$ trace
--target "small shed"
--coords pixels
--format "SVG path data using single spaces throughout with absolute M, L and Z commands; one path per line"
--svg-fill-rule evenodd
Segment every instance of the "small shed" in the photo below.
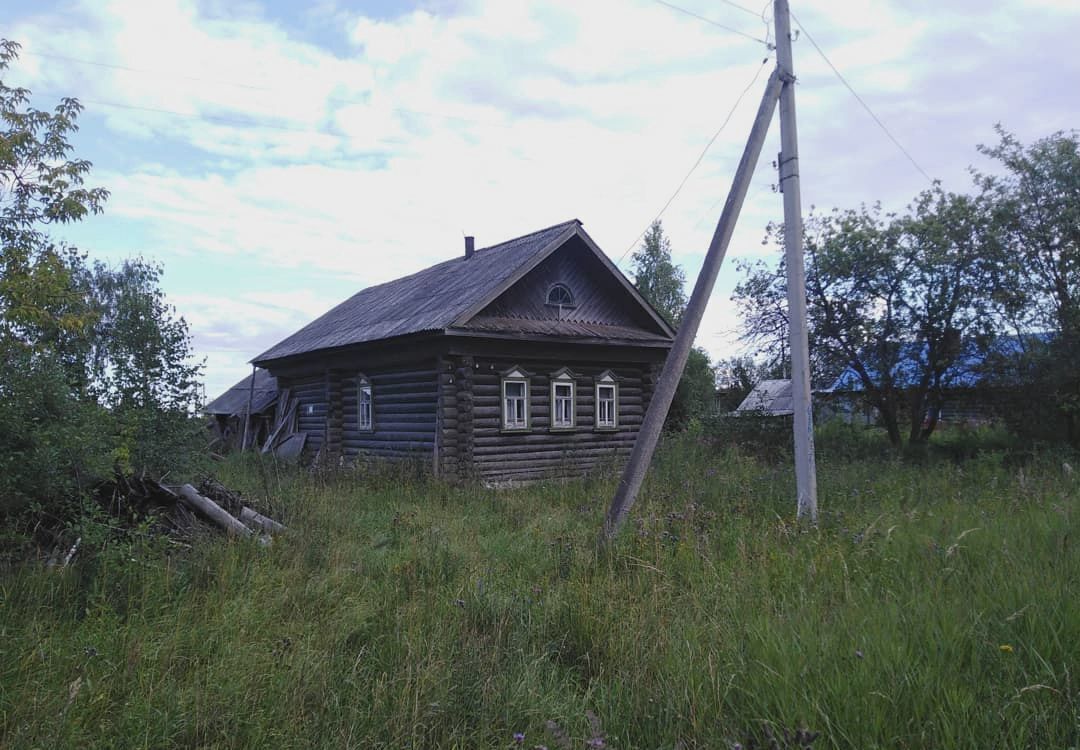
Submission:
M 251 421 L 249 426 L 248 444 L 260 445 L 268 436 L 273 419 L 278 396 L 277 379 L 264 369 L 256 369 L 253 376 L 247 376 L 204 407 L 202 412 L 212 419 L 211 427 L 216 437 L 228 448 L 239 448 L 250 407 Z
M 789 416 L 793 414 L 793 393 L 791 381 L 787 379 L 761 380 L 732 413 L 737 416 Z

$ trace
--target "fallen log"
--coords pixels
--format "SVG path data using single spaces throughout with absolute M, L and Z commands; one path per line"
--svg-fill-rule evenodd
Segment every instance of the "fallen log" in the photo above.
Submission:
M 177 495 L 184 504 L 213 521 L 230 533 L 245 537 L 251 536 L 253 532 L 239 520 L 233 516 L 212 500 L 203 496 L 189 483 L 176 488 Z
M 285 526 L 273 519 L 259 513 L 250 507 L 243 506 L 239 515 L 239 519 L 244 523 L 250 527 L 254 526 L 268 533 L 282 533 L 287 530 Z

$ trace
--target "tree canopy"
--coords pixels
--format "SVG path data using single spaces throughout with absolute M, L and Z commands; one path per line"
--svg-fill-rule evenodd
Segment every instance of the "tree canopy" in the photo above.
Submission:
M 648 229 L 642 239 L 641 245 L 632 257 L 635 286 L 646 300 L 675 328 L 679 326 L 687 304 L 687 298 L 684 290 L 685 272 L 672 260 L 670 240 L 665 235 L 661 221 L 657 220 Z M 694 347 L 690 352 L 666 421 L 667 429 L 680 429 L 686 427 L 692 418 L 699 417 L 712 409 L 715 389 L 715 375 L 708 353 L 699 347 Z
M 102 211 L 109 193 L 104 188 L 85 186 L 91 163 L 74 157 L 71 141 L 82 107 L 75 99 L 65 98 L 50 113 L 29 106 L 29 90 L 8 86 L 4 78 L 19 49 L 16 43 L 0 39 L 0 414 L 0 515 L 14 513 L 31 506 L 48 507 L 75 499 L 89 482 L 115 468 L 157 471 L 182 466 L 200 436 L 191 419 L 201 397 L 200 366 L 193 362 L 187 323 L 163 300 L 158 266 L 133 258 L 116 267 L 89 262 L 84 254 L 51 236 L 49 227 L 81 220 Z
M 894 446 L 903 443 L 901 419 L 908 418 L 907 441 L 924 443 L 933 431 L 947 390 L 978 361 L 985 377 L 997 337 L 1008 333 L 1020 342 L 1051 341 L 1041 378 L 1052 385 L 1062 409 L 1080 408 L 1076 372 L 1080 372 L 1080 165 L 1076 135 L 1059 133 L 1026 147 L 1000 128 L 1001 143 L 980 149 L 1005 167 L 1002 175 L 976 175 L 976 191 L 971 195 L 946 192 L 937 184 L 922 193 L 900 214 L 885 213 L 879 204 L 809 216 L 805 224 L 808 318 L 814 376 L 818 387 L 827 387 L 843 371 L 877 411 Z M 747 265 L 734 297 L 741 309 L 744 334 L 772 359 L 782 356 L 787 330 L 785 277 L 782 258 L 774 265 Z M 782 226 L 769 226 L 767 239 L 782 248 Z M 1029 363 L 1029 377 L 1038 369 Z

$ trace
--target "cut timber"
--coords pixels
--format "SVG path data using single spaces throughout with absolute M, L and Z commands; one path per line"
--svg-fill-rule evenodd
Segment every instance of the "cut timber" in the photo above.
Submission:
M 240 521 L 231 515 L 215 502 L 203 496 L 190 484 L 185 484 L 175 490 L 183 503 L 216 523 L 230 533 L 245 537 L 251 536 L 252 531 Z
M 250 527 L 254 526 L 268 533 L 283 533 L 287 528 L 280 523 L 259 513 L 251 508 L 246 506 L 241 509 L 239 517 L 242 522 Z

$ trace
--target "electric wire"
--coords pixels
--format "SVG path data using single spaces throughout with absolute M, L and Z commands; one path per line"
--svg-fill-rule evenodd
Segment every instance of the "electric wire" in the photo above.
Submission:
M 731 0 L 720 0 L 725 4 L 757 18 L 760 14 L 752 9 Z
M 343 139 L 352 138 L 349 134 L 326 129 L 294 127 L 251 120 L 245 120 L 202 113 L 184 112 L 162 108 L 128 104 L 112 101 L 71 97 L 77 99 L 80 103 L 150 113 L 161 114 L 214 123 L 236 128 L 257 130 L 262 129 L 302 134 L 312 134 Z M 36 91 L 35 95 L 51 98 L 63 98 L 56 94 L 46 91 Z
M 27 55 L 76 64 L 115 70 L 142 75 L 166 77 L 206 84 L 228 86 L 253 91 L 284 94 L 290 93 L 282 88 L 231 80 L 200 77 L 169 71 L 149 69 L 99 61 L 84 59 L 44 52 L 21 50 L 20 56 Z M 511 124 L 466 118 L 460 116 L 395 106 L 387 109 L 396 113 L 454 121 L 470 125 L 510 128 Z M 325 101 L 336 104 L 372 106 L 371 100 L 344 97 L 326 96 Z M 134 105 L 112 104 L 104 105 L 134 108 Z M 168 113 L 189 116 L 184 113 L 178 113 L 167 110 L 160 110 Z
M 929 174 L 915 159 L 912 155 L 900 142 L 840 72 L 817 43 L 799 19 L 791 12 L 792 18 L 817 52 L 841 82 L 866 111 L 878 126 L 907 159 L 929 182 L 934 183 L 933 179 Z
M 742 101 L 757 81 L 762 71 L 769 61 L 771 57 L 766 57 L 756 71 L 752 79 L 739 95 L 720 126 L 707 143 L 689 170 L 682 179 L 674 191 L 654 218 L 634 239 L 616 262 L 616 266 L 620 265 L 626 257 L 634 248 L 651 226 L 660 219 L 677 197 L 690 178 L 702 162 L 712 146 L 731 120 Z
M 726 25 L 682 7 L 663 0 L 653 0 L 658 4 L 662 5 L 670 9 L 684 14 L 697 19 L 711 25 L 754 41 L 768 46 L 768 42 L 761 38 L 753 35 L 731 26 Z M 748 10 L 748 9 L 737 6 L 742 10 Z M 734 5 L 734 3 L 728 3 Z

